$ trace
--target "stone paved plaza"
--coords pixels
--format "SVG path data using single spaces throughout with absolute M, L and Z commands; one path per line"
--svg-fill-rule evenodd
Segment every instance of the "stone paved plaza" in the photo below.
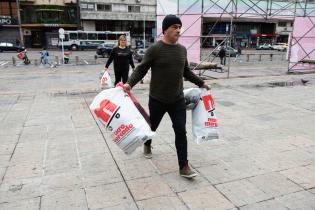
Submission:
M 277 76 L 267 76 L 279 64 L 255 67 L 243 64 L 239 68 L 243 74 L 248 69 L 249 78 L 238 78 L 238 67 L 233 68 L 233 78 L 207 80 L 212 86 L 219 123 L 220 139 L 198 145 L 192 140 L 191 125 L 191 113 L 188 113 L 187 131 L 188 135 L 189 159 L 192 166 L 199 174 L 197 178 L 190 180 L 179 177 L 172 125 L 168 116 L 164 117 L 153 141 L 153 157 L 150 161 L 143 157 L 141 147 L 128 157 L 111 141 L 107 132 L 95 119 L 88 106 L 99 91 L 98 78 L 99 72 L 103 69 L 102 65 L 61 66 L 55 69 L 30 66 L 8 67 L 0 68 L 0 210 L 52 209 L 57 210 L 85 209 L 95 210 L 171 209 L 251 210 L 315 210 L 315 74 L 293 75 L 286 75 L 285 64 L 278 68 Z M 147 108 L 148 94 L 148 84 L 138 84 L 133 91 L 140 102 Z M 306 86 L 299 85 L 302 78 L 309 81 Z M 185 82 L 185 87 L 194 87 L 191 83 Z M 281 87 L 282 82 L 288 82 L 289 86 Z

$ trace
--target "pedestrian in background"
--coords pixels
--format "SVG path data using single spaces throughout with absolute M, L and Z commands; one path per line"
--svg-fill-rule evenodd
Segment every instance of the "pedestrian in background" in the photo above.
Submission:
M 235 63 L 238 59 L 241 63 L 242 61 L 242 56 L 241 58 L 242 50 L 240 46 L 238 46 L 237 49 L 236 57 L 235 57 L 234 61 Z
M 49 54 L 47 50 L 45 49 L 47 48 L 43 48 L 41 52 L 40 51 L 41 60 L 41 64 L 44 66 L 46 66 L 47 63 L 50 67 L 51 65 L 49 61 Z
M 226 51 L 224 47 L 220 47 L 222 48 L 219 50 L 218 57 L 219 55 L 221 65 L 225 65 L 226 61 Z
M 129 71 L 129 64 L 134 70 L 135 66 L 133 60 L 132 53 L 130 49 L 127 45 L 126 35 L 121 35 L 118 40 L 118 43 L 116 47 L 114 47 L 107 62 L 105 66 L 105 71 L 107 71 L 109 66 L 110 65 L 112 61 L 114 61 L 113 66 L 114 64 L 114 68 L 115 80 L 114 85 L 116 86 L 117 83 L 121 82 L 126 83 L 128 79 Z
M 166 113 L 170 116 L 175 134 L 175 144 L 177 153 L 180 175 L 187 178 L 191 178 L 197 175 L 190 167 L 188 163 L 187 154 L 186 118 L 186 107 L 183 92 L 183 77 L 200 87 L 210 89 L 208 85 L 191 71 L 188 65 L 187 56 L 187 51 L 185 47 L 177 43 L 182 25 L 181 19 L 174 15 L 167 15 L 162 22 L 162 27 L 164 38 L 148 48 L 141 63 L 137 67 L 123 87 L 125 91 L 129 91 L 133 87 L 144 77 L 151 67 L 151 77 L 149 99 L 149 107 L 151 127 L 151 131 L 156 131 L 165 113 Z M 148 140 L 144 145 L 144 149 L 143 153 L 146 158 L 152 158 L 151 146 L 152 140 Z

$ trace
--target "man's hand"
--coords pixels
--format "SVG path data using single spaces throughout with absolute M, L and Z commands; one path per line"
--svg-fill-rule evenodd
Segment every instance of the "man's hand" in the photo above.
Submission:
M 105 67 L 105 71 L 107 71 L 109 69 Z
M 207 84 L 205 82 L 201 87 L 201 88 L 205 88 L 206 90 L 210 90 L 211 88 L 212 87 Z
M 131 90 L 131 86 L 127 83 L 126 82 L 123 86 L 123 90 L 126 92 Z

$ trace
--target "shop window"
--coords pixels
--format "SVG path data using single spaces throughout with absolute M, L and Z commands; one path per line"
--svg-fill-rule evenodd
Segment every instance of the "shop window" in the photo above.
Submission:
M 278 26 L 281 27 L 286 27 L 287 25 L 287 23 L 285 22 L 278 22 Z
M 97 10 L 100 11 L 105 11 L 109 12 L 112 11 L 112 5 L 104 4 L 97 4 Z
M 128 6 L 128 12 L 139 13 L 140 13 L 140 6 Z

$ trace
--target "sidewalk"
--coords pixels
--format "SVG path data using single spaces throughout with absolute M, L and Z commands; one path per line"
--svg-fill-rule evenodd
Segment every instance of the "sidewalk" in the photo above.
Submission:
M 220 129 L 220 139 L 199 145 L 192 141 L 191 124 L 191 113 L 187 113 L 187 123 L 189 158 L 191 165 L 200 174 L 194 181 L 179 177 L 172 127 L 169 117 L 165 115 L 153 141 L 153 158 L 149 161 L 142 156 L 142 147 L 129 156 L 125 155 L 113 144 L 104 128 L 95 120 L 88 107 L 98 91 L 98 75 L 103 66 L 85 66 L 59 67 L 54 71 L 48 68 L 8 68 L 0 70 L 0 209 L 52 209 L 56 210 L 85 209 L 95 210 L 100 209 L 189 209 L 242 210 L 265 209 L 279 210 L 288 209 L 310 210 L 315 209 L 315 97 L 315 75 L 289 75 L 209 80 L 215 100 Z M 138 84 L 133 91 L 140 102 L 147 108 L 148 94 L 148 84 Z M 302 86 L 276 87 L 269 83 L 298 81 L 302 78 L 309 80 L 309 85 Z M 194 87 L 191 83 L 185 82 L 185 87 Z

